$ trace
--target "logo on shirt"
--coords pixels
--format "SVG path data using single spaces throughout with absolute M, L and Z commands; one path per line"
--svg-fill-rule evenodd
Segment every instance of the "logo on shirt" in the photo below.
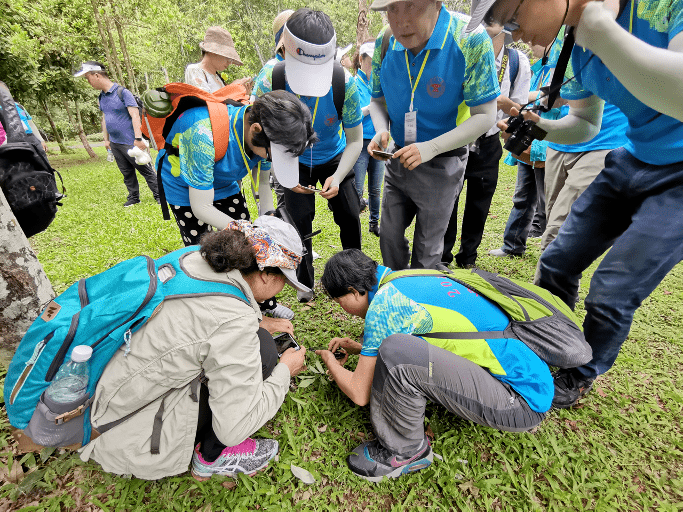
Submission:
M 337 121 L 337 117 L 333 115 L 331 116 L 327 116 L 325 119 L 325 125 L 329 127 L 333 126 Z
M 429 80 L 427 84 L 427 91 L 430 97 L 435 98 L 435 99 L 440 97 L 444 94 L 445 90 L 445 84 L 443 79 L 437 76 Z

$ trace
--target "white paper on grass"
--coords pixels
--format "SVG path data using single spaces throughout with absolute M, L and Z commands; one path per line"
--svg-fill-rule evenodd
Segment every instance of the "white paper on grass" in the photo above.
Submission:
M 315 477 L 308 471 L 291 463 L 290 468 L 294 476 L 306 484 L 310 485 L 316 482 Z

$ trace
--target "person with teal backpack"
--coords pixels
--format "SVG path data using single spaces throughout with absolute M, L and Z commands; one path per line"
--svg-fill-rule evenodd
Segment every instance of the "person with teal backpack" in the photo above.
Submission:
M 252 473 L 265 467 L 278 451 L 277 440 L 248 438 L 277 412 L 289 388 L 290 377 L 303 369 L 305 350 L 284 352 L 278 365 L 278 354 L 271 334 L 277 330 L 278 319 L 262 318 L 257 302 L 280 292 L 286 283 L 305 291 L 309 290 L 297 281 L 295 271 L 304 251 L 300 238 L 294 227 L 275 217 L 259 217 L 255 222 L 233 221 L 225 230 L 206 234 L 200 245 L 182 248 L 156 260 L 143 256 L 125 261 L 98 275 L 79 281 L 51 302 L 25 334 L 9 366 L 4 386 L 5 405 L 10 423 L 37 446 L 81 447 L 82 460 L 94 459 L 107 471 L 151 480 L 184 472 L 192 460 L 194 475 L 201 480 L 215 474 Z M 86 395 L 55 410 L 46 390 L 62 365 L 72 360 L 82 345 L 92 349 Z
M 590 360 L 592 355 L 575 316 L 564 303 L 543 289 L 476 269 L 449 271 L 414 269 L 393 272 L 357 250 L 347 250 L 333 256 L 327 263 L 321 281 L 325 291 L 348 313 L 365 319 L 363 343 L 346 338 L 333 338 L 325 350 L 317 350 L 342 391 L 358 405 L 370 405 L 370 417 L 377 438 L 355 448 L 347 460 L 352 473 L 375 482 L 420 470 L 432 464 L 433 452 L 424 431 L 424 416 L 427 399 L 440 404 L 454 414 L 477 424 L 512 432 L 528 431 L 542 421 L 552 402 L 554 390 L 549 366 L 569 367 L 577 362 Z M 355 372 L 343 368 L 346 358 L 337 361 L 333 353 L 339 348 L 360 356 Z

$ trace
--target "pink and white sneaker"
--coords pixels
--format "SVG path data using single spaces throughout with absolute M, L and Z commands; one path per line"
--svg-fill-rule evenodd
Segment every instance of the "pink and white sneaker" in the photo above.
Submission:
M 192 460 L 192 474 L 194 478 L 201 481 L 208 479 L 215 474 L 233 477 L 239 473 L 243 473 L 252 476 L 259 471 L 267 467 L 269 463 L 278 453 L 278 441 L 270 439 L 254 439 L 248 438 L 238 445 L 231 447 L 226 447 L 214 462 L 206 462 L 199 451 L 199 443 L 195 448 Z

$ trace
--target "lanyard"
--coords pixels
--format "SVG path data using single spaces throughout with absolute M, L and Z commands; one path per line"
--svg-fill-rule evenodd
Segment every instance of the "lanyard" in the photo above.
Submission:
M 237 120 L 239 116 L 235 115 L 233 123 L 233 129 L 244 163 L 248 175 L 250 176 L 255 193 L 258 194 L 258 188 L 257 181 L 260 181 L 261 160 L 259 162 L 257 168 L 257 180 L 255 181 L 252 173 L 248 163 L 248 160 L 236 129 Z M 242 124 L 242 139 L 245 140 L 244 131 L 244 121 Z M 243 117 L 246 114 L 246 107 L 245 105 Z
M 504 54 L 501 61 L 501 65 L 498 77 L 499 85 L 499 86 L 503 84 L 502 83 L 504 79 L 504 75 L 508 64 L 509 58 L 509 51 L 507 47 L 505 47 L 504 50 Z M 511 84 L 511 89 L 512 87 L 512 82 Z
M 427 61 L 431 50 L 428 50 L 423 61 L 422 65 L 417 77 L 414 86 L 413 84 L 410 72 L 410 67 L 408 57 L 408 52 L 409 51 L 405 50 L 405 57 L 408 74 L 408 76 L 412 90 L 411 91 L 411 98 L 409 110 L 411 113 L 413 110 L 414 98 L 416 89 Z

